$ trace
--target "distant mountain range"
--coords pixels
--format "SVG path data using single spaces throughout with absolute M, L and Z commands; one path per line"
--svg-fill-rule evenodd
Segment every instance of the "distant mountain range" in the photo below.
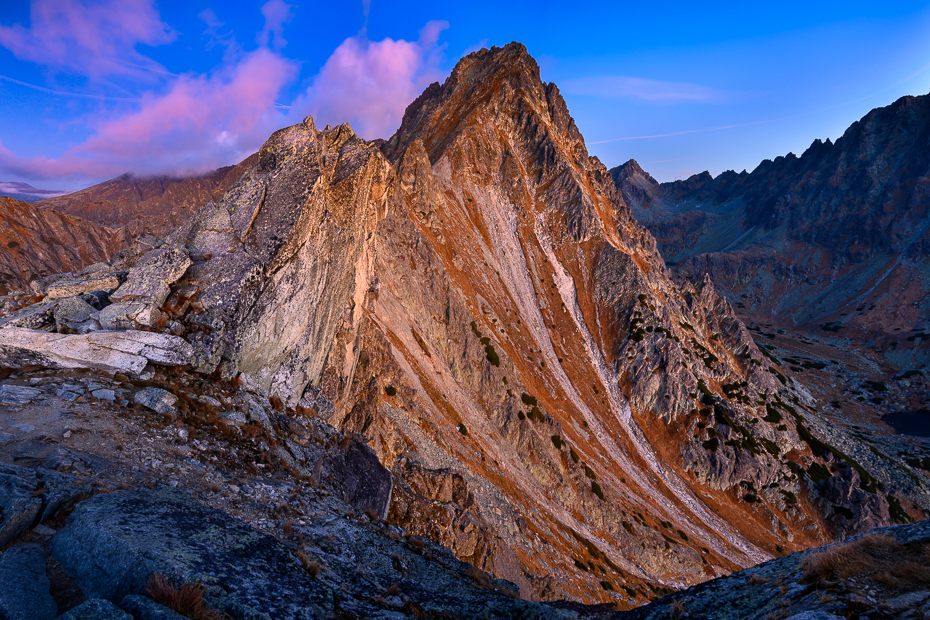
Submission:
M 33 202 L 49 198 L 65 195 L 70 192 L 59 190 L 49 190 L 36 188 L 26 183 L 18 182 L 4 182 L 0 181 L 0 197 L 6 196 L 24 202 Z
M 855 374 L 864 384 L 852 385 L 834 375 L 823 377 L 823 394 L 846 410 L 845 396 L 858 408 L 906 416 L 922 411 L 928 418 L 923 424 L 930 433 L 930 397 L 925 369 L 930 362 L 930 281 L 927 258 L 930 253 L 930 95 L 904 97 L 885 107 L 875 109 L 849 127 L 836 142 L 816 140 L 800 157 L 791 154 L 762 162 L 752 173 L 727 171 L 714 178 L 707 171 L 678 182 L 658 183 L 633 160 L 610 171 L 614 181 L 636 218 L 651 230 L 663 256 L 678 276 L 698 281 L 708 275 L 741 316 L 755 324 L 760 334 L 775 334 L 769 326 L 800 335 L 791 346 L 781 347 L 782 354 L 807 356 L 808 375 L 820 376 L 808 368 L 841 360 L 844 372 Z M 882 386 L 878 391 L 863 387 L 877 382 Z

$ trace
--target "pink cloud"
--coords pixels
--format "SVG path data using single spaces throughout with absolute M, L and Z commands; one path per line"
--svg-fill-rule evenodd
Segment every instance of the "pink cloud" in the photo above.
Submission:
M 264 29 L 257 35 L 257 42 L 262 46 L 268 46 L 269 42 L 273 48 L 279 50 L 286 46 L 287 42 L 283 37 L 283 27 L 294 18 L 294 6 L 287 4 L 282 0 L 270 0 L 261 7 L 261 12 L 265 19 L 265 24 Z
M 318 126 L 349 122 L 359 135 L 367 139 L 389 136 L 400 124 L 405 109 L 430 83 L 442 79 L 443 73 L 439 67 L 442 49 L 438 42 L 439 34 L 449 26 L 447 22 L 431 21 L 421 30 L 418 41 L 393 40 L 389 38 L 376 42 L 369 41 L 364 33 L 345 40 L 334 52 L 314 79 L 310 88 L 291 106 L 294 119 L 312 113 Z
M 164 67 L 135 50 L 138 44 L 157 45 L 173 41 L 176 35 L 160 18 L 150 0 L 107 0 L 91 3 L 80 0 L 33 0 L 30 9 L 31 24 L 29 28 L 17 24 L 10 26 L 0 25 L 0 45 L 8 49 L 20 60 L 31 61 L 58 69 L 68 70 L 97 79 L 110 75 L 137 76 L 147 72 L 165 73 Z
M 165 94 L 144 94 L 137 110 L 116 119 L 99 121 L 93 136 L 58 159 L 39 158 L 18 158 L 0 143 L 0 169 L 21 177 L 37 179 L 70 177 L 97 178 L 116 175 L 129 171 L 139 174 L 195 174 L 238 161 L 256 150 L 284 120 L 275 105 L 275 99 L 285 83 L 295 76 L 296 64 L 265 48 L 261 48 L 242 57 L 240 61 L 211 75 L 180 75 Z

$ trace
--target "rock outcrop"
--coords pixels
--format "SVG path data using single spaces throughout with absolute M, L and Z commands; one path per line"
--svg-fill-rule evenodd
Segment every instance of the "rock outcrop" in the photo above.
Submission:
M 77 271 L 91 264 L 112 259 L 119 250 L 129 245 L 129 237 L 126 230 L 108 228 L 92 221 L 5 197 L 0 197 L 0 295 L 16 290 L 28 290 L 30 282 L 41 276 L 63 272 Z
M 34 203 L 38 209 L 49 209 L 83 218 L 106 226 L 123 228 L 133 237 L 143 233 L 154 235 L 164 235 L 185 221 L 205 203 L 221 195 L 239 179 L 245 170 L 255 163 L 255 154 L 234 166 L 226 166 L 202 175 L 182 178 L 165 176 L 143 177 L 125 174 L 85 189 L 59 196 L 44 199 Z
M 903 371 L 927 365 L 930 357 L 926 339 L 908 339 L 897 333 L 924 327 L 930 308 L 930 288 L 922 274 L 930 249 L 930 149 L 926 148 L 930 124 L 930 95 L 903 97 L 888 106 L 875 109 L 849 127 L 836 142 L 816 140 L 800 157 L 792 154 L 761 162 L 751 173 L 727 171 L 715 177 L 706 172 L 681 181 L 658 184 L 633 161 L 610 171 L 634 213 L 654 234 L 664 257 L 683 275 L 699 278 L 708 272 L 722 292 L 747 315 L 762 323 L 802 327 L 813 333 L 838 332 L 883 353 L 879 358 Z
M 447 544 L 479 569 L 515 583 L 525 598 L 634 606 L 665 592 L 877 524 L 913 518 L 930 499 L 919 480 L 908 488 L 860 463 L 870 446 L 851 436 L 835 447 L 805 386 L 789 380 L 761 350 L 710 280 L 676 281 L 666 267 L 651 234 L 636 221 L 603 164 L 589 154 L 556 86 L 541 82 L 538 67 L 521 44 L 469 54 L 443 84 L 433 84 L 409 107 L 399 130 L 389 141 L 365 142 L 346 125 L 318 130 L 310 119 L 274 133 L 236 184 L 163 239 L 140 243 L 95 273 L 116 275 L 119 289 L 73 295 L 68 317 L 54 315 L 59 299 L 38 299 L 10 320 L 40 323 L 48 343 L 113 333 L 182 338 L 190 347 L 174 377 L 182 385 L 236 386 L 238 396 L 197 400 L 167 382 L 167 371 L 141 368 L 136 375 L 162 377 L 161 391 L 132 398 L 175 423 L 180 441 L 192 436 L 184 423 L 219 429 L 232 440 L 247 437 L 255 466 L 273 466 L 299 479 L 322 481 L 337 500 Z M 341 584 L 370 584 L 357 565 L 381 540 L 353 530 L 359 541 L 347 554 L 325 551 Z M 312 603 L 328 611 L 340 606 L 363 618 L 382 601 L 340 599 L 334 584 L 327 598 Z M 362 438 L 370 448 L 321 439 L 304 424 L 308 418 Z M 397 560 L 376 560 L 415 584 L 425 579 L 417 561 L 398 551 Z M 431 609 L 450 609 L 458 594 L 444 576 L 415 603 L 425 609 L 437 590 L 447 597 Z M 490 614 L 539 608 L 498 599 Z M 112 313 L 121 332 L 95 331 Z M 94 304 L 101 308 L 81 322 L 81 301 Z M 88 334 L 62 334 L 72 325 L 82 325 Z M 478 611 L 463 593 L 460 608 Z M 2 332 L 25 333 L 18 323 Z M 107 518 L 104 509 L 85 525 Z

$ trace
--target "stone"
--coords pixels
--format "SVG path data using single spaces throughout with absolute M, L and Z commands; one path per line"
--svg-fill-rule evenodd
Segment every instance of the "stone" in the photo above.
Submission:
M 0 550 L 7 545 L 32 526 L 41 513 L 43 503 L 41 498 L 32 496 L 38 482 L 35 473 L 31 470 L 13 465 L 0 463 Z
M 110 389 L 99 389 L 92 392 L 92 395 L 99 400 L 104 400 L 112 402 L 115 401 L 116 398 L 114 390 Z
M 193 357 L 193 349 L 183 338 L 159 333 L 135 331 L 114 332 L 102 331 L 76 335 L 55 334 L 20 328 L 8 328 L 0 331 L 0 364 L 13 368 L 21 368 L 27 366 L 40 366 L 48 368 L 89 368 L 112 373 L 120 372 L 139 377 L 149 362 L 162 365 L 188 365 Z
M 100 290 L 110 290 L 117 289 L 120 285 L 119 280 L 116 275 L 111 274 L 107 274 L 90 278 L 77 280 L 62 280 L 52 283 L 46 290 L 46 295 L 51 299 L 58 299 L 71 297 Z
M 341 494 L 344 501 L 360 511 L 370 511 L 380 520 L 386 519 L 389 510 L 393 485 L 393 476 L 380 462 L 374 451 L 364 443 L 352 441 L 343 452 L 329 453 L 316 464 L 314 477 L 318 480 L 324 479 L 333 481 L 334 486 Z
M 884 604 L 890 611 L 898 613 L 908 608 L 919 605 L 930 597 L 930 592 L 923 590 L 903 594 L 888 600 Z
M 30 305 L 15 312 L 6 317 L 0 318 L 0 328 L 13 328 L 17 327 L 38 330 L 51 330 L 55 324 L 53 313 L 55 308 L 58 304 L 58 300 L 49 300 Z
M 178 397 L 164 389 L 158 388 L 148 388 L 136 392 L 134 396 L 134 402 L 142 405 L 152 410 L 165 415 L 172 415 L 176 413 L 174 405 L 178 400 Z
M 58 617 L 58 620 L 133 620 L 132 616 L 118 608 L 112 603 L 104 599 L 96 598 L 87 601 Z
M 88 321 L 97 310 L 86 301 L 80 297 L 68 297 L 60 301 L 55 308 L 53 314 L 57 330 L 63 333 L 66 329 L 75 330 L 80 329 L 84 323 Z
M 30 402 L 42 394 L 42 390 L 23 386 L 4 384 L 0 386 L 0 405 L 22 405 Z
M 816 610 L 811 611 L 806 611 L 795 614 L 785 619 L 786 620 L 843 620 L 842 617 L 827 612 Z
M 0 616 L 6 620 L 51 620 L 57 616 L 57 606 L 49 591 L 50 583 L 46 573 L 45 553 L 39 544 L 21 544 L 8 548 L 0 557 Z
M 169 579 L 208 583 L 207 602 L 236 618 L 268 617 L 283 620 L 305 620 L 328 616 L 335 606 L 332 592 L 306 572 L 288 547 L 273 537 L 258 531 L 226 514 L 200 504 L 184 493 L 176 490 L 163 489 L 156 491 L 120 491 L 96 496 L 79 504 L 51 545 L 54 556 L 66 569 L 86 596 L 120 600 L 128 594 L 141 594 L 152 572 L 157 572 Z
M 135 620 L 187 620 L 182 616 L 173 610 L 157 603 L 146 597 L 139 595 L 131 594 L 124 597 L 119 604 L 120 607 L 131 614 Z
M 219 414 L 222 419 L 229 424 L 240 426 L 247 423 L 247 419 L 246 415 L 238 411 L 224 411 Z
M 129 272 L 126 282 L 109 297 L 115 302 L 129 300 L 141 300 L 159 306 L 164 303 L 170 292 L 169 285 L 180 279 L 192 262 L 185 251 L 174 247 L 166 247 L 152 250 L 146 253 Z

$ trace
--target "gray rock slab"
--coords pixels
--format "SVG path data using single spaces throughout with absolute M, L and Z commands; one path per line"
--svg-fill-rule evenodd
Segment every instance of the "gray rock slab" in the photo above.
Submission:
M 50 594 L 50 583 L 46 573 L 46 564 L 44 552 L 41 546 L 36 544 L 22 544 L 11 547 L 0 556 L 0 616 L 7 620 L 52 620 L 57 614 L 57 606 Z
M 187 620 L 186 618 L 169 608 L 159 604 L 144 596 L 138 595 L 127 595 L 120 603 L 120 607 L 132 615 L 135 620 Z
M 24 386 L 5 384 L 0 386 L 0 405 L 16 405 L 27 404 L 42 394 L 43 390 Z
M 46 295 L 51 299 L 56 299 L 72 297 L 85 293 L 101 290 L 110 290 L 117 289 L 120 285 L 117 276 L 113 274 L 109 274 L 80 279 L 70 279 L 60 280 L 49 285 L 46 291 Z
M 39 330 L 52 328 L 55 324 L 53 312 L 58 303 L 58 300 L 49 300 L 30 305 L 15 312 L 6 317 L 0 319 L 0 328 L 9 328 L 18 327 Z
M 96 309 L 83 299 L 79 297 L 70 297 L 62 299 L 54 309 L 53 315 L 58 331 L 62 331 L 65 328 L 76 330 L 96 312 Z
M 164 389 L 158 388 L 148 388 L 136 392 L 134 396 L 134 402 L 162 414 L 171 414 L 175 413 L 174 404 L 178 401 L 178 397 Z
M 102 599 L 91 599 L 74 608 L 63 615 L 59 616 L 58 620 L 133 620 L 133 617 L 120 609 L 110 602 Z
M 43 503 L 41 499 L 32 495 L 38 485 L 38 479 L 32 470 L 8 464 L 0 463 L 0 550 L 33 525 L 40 513 Z
M 285 620 L 302 620 L 327 616 L 334 608 L 333 592 L 306 572 L 299 561 L 283 543 L 223 513 L 200 504 L 179 490 L 121 491 L 100 495 L 80 503 L 51 544 L 54 555 L 87 596 L 121 600 L 125 595 L 141 593 L 150 575 L 156 571 L 171 580 L 180 582 L 201 581 L 207 585 L 207 602 L 237 619 L 263 617 Z
M 136 331 L 111 332 L 102 331 L 83 334 L 65 335 L 14 327 L 0 330 L 0 364 L 13 368 L 38 365 L 49 368 L 89 368 L 113 373 L 121 372 L 137 376 L 142 372 L 148 362 L 161 365 L 187 365 L 193 360 L 193 349 L 183 338 L 164 334 Z
M 227 423 L 232 425 L 239 426 L 246 424 L 247 420 L 246 415 L 238 411 L 224 411 L 219 414 L 222 419 Z
M 390 472 L 380 463 L 375 452 L 366 444 L 359 442 L 352 442 L 344 451 L 326 454 L 316 466 L 318 472 L 315 478 L 335 481 L 335 486 L 341 491 L 342 499 L 360 511 L 371 511 L 380 519 L 385 519 L 388 513 L 393 486 L 393 478 Z
M 115 394 L 114 390 L 110 389 L 99 389 L 93 391 L 92 395 L 99 400 L 104 400 L 112 402 L 115 401 Z

